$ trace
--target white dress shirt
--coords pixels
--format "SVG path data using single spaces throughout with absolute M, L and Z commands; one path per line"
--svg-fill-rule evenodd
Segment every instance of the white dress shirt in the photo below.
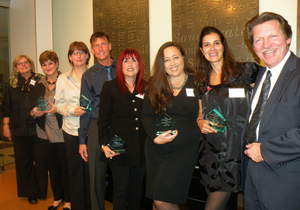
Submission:
M 260 95 L 263 82 L 269 69 L 271 72 L 271 79 L 270 77 L 271 83 L 270 90 L 268 96 L 269 97 L 271 93 L 284 66 L 291 53 L 289 50 L 287 53 L 280 63 L 271 69 L 267 67 L 262 78 L 258 87 L 253 98 L 251 106 L 251 114 L 249 118 L 249 123 L 251 119 L 256 106 Z M 260 124 L 260 123 L 259 123 L 256 129 L 256 135 L 258 139 L 259 128 Z

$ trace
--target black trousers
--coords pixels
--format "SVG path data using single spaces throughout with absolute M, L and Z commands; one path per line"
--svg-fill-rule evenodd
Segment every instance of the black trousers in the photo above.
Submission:
M 70 194 L 72 210 L 90 210 L 89 184 L 88 177 L 88 165 L 84 162 L 79 153 L 79 141 L 78 136 L 74 136 L 70 135 L 63 131 L 64 136 L 67 162 L 69 177 Z
M 37 181 L 38 189 L 38 198 L 45 199 L 46 199 L 47 196 L 48 182 L 49 158 L 48 160 L 49 154 L 49 141 L 43 139 L 37 138 L 35 144 L 34 143 L 35 150 L 34 148 L 35 164 L 35 169 Z
M 62 199 L 66 202 L 70 202 L 69 182 L 68 175 L 68 170 L 66 154 L 65 145 L 64 143 L 49 143 L 49 168 L 51 184 L 52 189 L 54 197 L 54 200 L 58 200 Z
M 145 171 L 144 167 L 136 167 L 124 166 L 118 165 L 110 161 L 109 165 L 111 169 L 113 178 L 113 210 L 141 210 L 141 202 L 143 195 L 143 189 L 144 175 Z
M 36 177 L 35 156 L 35 145 L 37 141 L 37 136 L 13 136 L 13 140 L 15 160 L 16 173 L 17 185 L 17 195 L 20 197 L 32 197 L 36 198 L 38 193 L 37 181 Z
M 100 153 L 101 153 L 99 143 L 98 130 L 97 120 L 91 120 L 89 127 L 88 134 L 88 139 L 87 143 L 88 153 L 89 177 L 90 185 L 91 210 L 105 210 L 104 202 L 105 192 L 105 181 L 107 164 L 106 161 L 101 160 Z

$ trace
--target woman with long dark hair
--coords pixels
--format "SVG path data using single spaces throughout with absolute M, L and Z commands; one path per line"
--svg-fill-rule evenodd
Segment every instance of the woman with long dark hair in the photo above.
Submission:
M 201 131 L 204 135 L 203 148 L 200 152 L 200 162 L 201 180 L 208 193 L 208 197 L 206 205 L 206 210 L 218 210 L 225 209 L 231 193 L 240 191 L 241 179 L 241 145 L 242 131 L 245 125 L 248 106 L 250 84 L 255 81 L 258 68 L 255 63 L 239 63 L 235 61 L 223 34 L 216 27 L 207 26 L 202 29 L 199 40 L 197 71 L 197 83 L 199 88 L 202 93 L 199 116 L 197 121 Z
M 196 121 L 198 110 L 198 98 L 195 89 L 193 71 L 188 68 L 184 52 L 182 47 L 176 43 L 172 42 L 167 42 L 160 47 L 156 57 L 153 69 L 153 76 L 150 78 L 146 93 L 143 109 L 142 119 L 144 127 L 148 135 L 145 145 L 146 169 L 146 196 L 154 200 L 153 207 L 157 210 L 179 210 L 179 204 L 184 203 L 187 197 L 190 184 L 198 152 L 198 148 L 200 141 L 200 133 Z
M 143 101 L 145 81 L 143 80 L 144 70 L 144 63 L 139 53 L 133 49 L 124 49 L 118 57 L 117 62 L 116 79 L 105 82 L 100 96 L 99 133 L 99 141 L 105 156 L 108 160 L 109 166 L 112 172 L 113 180 L 113 210 L 140 210 L 144 176 L 144 143 L 146 134 L 141 124 L 140 115 Z M 123 152 L 114 150 L 117 148 L 112 148 L 113 145 L 112 138 L 117 136 L 125 145 L 118 149 L 123 149 Z

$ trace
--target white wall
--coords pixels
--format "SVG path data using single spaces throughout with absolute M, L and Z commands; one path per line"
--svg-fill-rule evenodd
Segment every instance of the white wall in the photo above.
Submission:
M 35 6 L 35 0 L 11 0 L 10 5 L 10 14 L 9 16 L 10 20 L 9 36 L 10 52 L 10 56 L 11 60 L 10 65 L 11 66 L 12 61 L 17 55 L 24 54 L 28 55 L 36 64 L 36 35 Z
M 259 3 L 259 11 L 260 13 L 268 11 L 277 13 L 283 16 L 288 21 L 292 28 L 293 34 L 292 41 L 290 49 L 295 53 L 296 53 L 297 45 L 296 43 L 297 39 L 296 32 L 297 34 L 297 1 L 299 0 L 260 0 Z
M 70 66 L 68 61 L 67 54 L 70 43 L 74 41 L 83 41 L 90 48 L 89 39 L 93 31 L 93 0 L 52 0 L 53 16 L 53 47 L 60 59 L 60 71 L 64 72 L 70 70 Z M 94 64 L 93 63 L 93 58 L 90 59 L 90 65 Z
M 156 54 L 160 46 L 164 43 L 172 40 L 172 21 L 171 0 L 149 0 L 149 31 L 150 53 L 150 66 L 152 67 Z
M 44 51 L 53 49 L 52 25 L 52 4 L 51 0 L 36 0 L 36 6 L 35 10 L 36 14 L 36 51 L 37 59 L 36 68 L 38 72 L 42 72 L 40 65 L 38 61 L 39 55 Z

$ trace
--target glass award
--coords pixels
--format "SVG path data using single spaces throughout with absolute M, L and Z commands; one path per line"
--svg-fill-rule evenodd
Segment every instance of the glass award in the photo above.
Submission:
M 92 101 L 87 97 L 83 95 L 80 95 L 80 106 L 86 111 L 92 111 Z
M 121 154 L 125 152 L 126 150 L 126 143 L 122 138 L 115 134 L 114 134 L 112 138 L 111 139 L 110 143 L 107 144 L 108 147 L 115 152 Z
M 210 121 L 210 126 L 216 130 L 218 132 L 224 133 L 226 131 L 227 127 L 227 122 L 224 116 L 216 109 L 212 109 L 206 116 L 205 119 L 209 121 Z
M 46 111 L 50 109 L 50 106 L 47 99 L 44 97 L 40 97 L 37 101 L 37 106 L 40 112 L 41 111 Z
M 161 114 L 157 119 L 156 124 L 156 134 L 157 136 L 165 132 L 166 131 L 171 130 L 173 135 L 174 134 L 176 134 L 173 132 L 176 132 L 176 123 L 174 119 L 169 115 L 167 113 L 163 113 L 165 114 Z

